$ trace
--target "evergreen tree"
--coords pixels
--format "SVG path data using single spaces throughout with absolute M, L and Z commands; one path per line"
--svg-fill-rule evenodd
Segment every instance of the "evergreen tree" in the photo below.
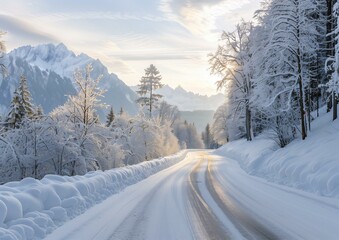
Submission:
M 143 106 L 147 106 L 149 111 L 150 117 L 152 117 L 152 111 L 154 107 L 154 105 L 158 102 L 161 97 L 162 99 L 162 95 L 158 94 L 155 94 L 154 91 L 158 89 L 163 87 L 163 84 L 160 82 L 162 78 L 159 71 L 158 70 L 152 63 L 149 68 L 145 69 L 145 74 L 140 81 L 140 85 L 138 85 L 139 89 L 137 92 L 140 96 L 140 98 L 136 101 L 139 103 Z
M 20 76 L 19 86 L 17 92 L 19 96 L 20 102 L 20 109 L 21 115 L 30 119 L 32 119 L 33 118 L 35 114 L 33 104 L 31 103 L 32 99 L 27 84 L 27 80 L 25 76 L 23 75 Z
M 44 115 L 43 110 L 41 106 L 38 106 L 36 110 L 36 115 L 35 113 L 36 117 L 36 118 L 40 118 Z
M 21 108 L 20 97 L 17 91 L 18 90 L 15 90 L 13 96 L 10 107 L 10 110 L 7 117 L 6 122 L 6 126 L 9 128 L 18 128 L 22 120 L 23 116 L 22 111 L 20 111 Z
M 211 148 L 212 137 L 211 136 L 210 126 L 208 123 L 205 129 L 205 132 L 203 134 L 204 138 L 203 139 L 205 146 L 205 148 L 209 149 L 210 148 Z
M 124 111 L 122 107 L 121 108 L 119 114 L 121 117 L 124 113 Z
M 111 107 L 109 114 L 107 116 L 106 126 L 109 127 L 113 121 L 114 121 L 115 117 L 113 109 L 113 107 Z
M 31 102 L 31 95 L 30 93 L 27 85 L 27 81 L 24 75 L 22 75 L 21 74 L 18 88 L 15 90 L 13 96 L 12 101 L 10 106 L 10 110 L 7 117 L 6 122 L 7 122 L 7 126 L 11 128 L 18 128 L 20 124 L 24 118 L 32 119 L 36 116 L 35 113 L 33 105 Z

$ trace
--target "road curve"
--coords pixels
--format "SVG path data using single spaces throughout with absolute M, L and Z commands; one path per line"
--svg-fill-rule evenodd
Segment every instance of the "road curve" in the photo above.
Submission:
M 246 207 L 238 203 L 236 199 L 229 194 L 223 190 L 221 183 L 217 180 L 212 169 L 212 163 L 211 158 L 207 155 L 204 156 L 208 159 L 208 166 L 206 169 L 206 173 L 205 177 L 208 190 L 214 200 L 223 212 L 231 221 L 246 239 L 253 239 L 270 240 L 279 239 L 283 238 L 278 236 L 264 225 L 252 216 L 246 212 Z
M 278 186 L 248 175 L 241 169 L 235 161 L 203 151 L 192 151 L 179 163 L 127 188 L 122 192 L 113 196 L 90 209 L 82 215 L 72 220 L 59 228 L 45 239 L 50 240 L 67 239 L 96 240 L 139 240 L 143 239 L 152 240 L 170 240 L 174 239 L 183 240 L 194 240 L 261 239 L 265 240 L 286 239 L 331 239 L 332 234 L 325 226 L 338 232 L 336 224 L 331 222 L 321 225 L 329 217 L 336 219 L 339 213 L 337 204 L 332 205 L 291 189 Z M 314 210 L 317 214 L 312 213 L 308 208 Z M 304 209 L 297 206 L 308 206 Z M 319 225 L 323 228 L 316 229 Z M 321 216 L 322 212 L 326 218 Z M 299 203 L 296 207 L 294 203 Z M 290 199 L 293 201 L 284 201 Z

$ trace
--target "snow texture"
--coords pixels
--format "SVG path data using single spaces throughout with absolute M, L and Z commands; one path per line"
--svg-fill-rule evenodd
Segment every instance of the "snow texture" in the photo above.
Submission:
M 141 163 L 137 165 L 105 171 L 90 172 L 84 176 L 66 177 L 68 176 L 47 175 L 42 180 L 38 180 L 31 178 L 26 178 L 18 182 L 11 182 L 0 186 L 0 239 L 5 240 L 34 239 L 42 239 L 56 228 L 71 219 L 81 214 L 90 208 L 106 199 L 110 196 L 124 190 L 126 187 L 136 183 L 184 159 L 187 155 L 187 151 L 183 151 L 171 156 Z
M 307 140 L 303 141 L 300 139 L 295 140 L 284 148 L 279 148 L 276 143 L 265 136 L 260 136 L 250 143 L 245 140 L 240 140 L 228 143 L 216 151 L 217 154 L 223 155 L 231 158 L 239 162 L 240 166 L 249 174 L 264 178 L 269 181 L 310 192 L 324 197 L 339 198 L 339 163 L 338 159 L 339 129 L 339 121 L 331 121 L 331 114 L 324 114 L 315 120 L 312 125 L 312 129 Z M 325 113 L 325 108 L 321 110 Z

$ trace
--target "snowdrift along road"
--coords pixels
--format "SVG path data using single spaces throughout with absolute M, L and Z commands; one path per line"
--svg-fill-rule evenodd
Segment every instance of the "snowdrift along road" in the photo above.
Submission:
M 39 181 L 31 178 L 26 178 L 18 182 L 10 182 L 0 186 L 0 240 L 24 239 L 42 239 L 49 233 L 59 226 L 84 212 L 88 209 L 124 189 L 128 186 L 136 183 L 184 159 L 188 151 L 185 150 L 175 155 L 146 162 L 136 165 L 111 170 L 103 172 L 101 171 L 91 172 L 83 176 L 68 177 L 53 175 L 48 175 Z

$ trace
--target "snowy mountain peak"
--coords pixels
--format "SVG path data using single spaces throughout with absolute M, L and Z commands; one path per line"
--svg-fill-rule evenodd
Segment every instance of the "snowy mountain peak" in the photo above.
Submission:
M 46 99 L 38 99 L 38 95 L 48 96 L 46 87 L 47 82 L 51 86 L 56 85 L 53 90 L 58 93 L 58 97 L 54 99 L 54 104 L 50 104 L 50 107 L 43 109 L 47 112 L 56 105 L 62 105 L 65 100 L 64 96 L 69 94 L 58 82 L 68 82 L 74 85 L 73 75 L 75 70 L 80 69 L 84 69 L 87 64 L 91 63 L 93 67 L 92 77 L 95 78 L 101 75 L 104 76 L 99 86 L 106 90 L 104 102 L 112 106 L 116 109 L 123 107 L 125 111 L 134 114 L 137 112 L 137 106 L 134 100 L 137 98 L 137 95 L 123 82 L 113 73 L 109 73 L 107 67 L 98 59 L 94 59 L 84 53 L 77 55 L 66 47 L 63 43 L 57 45 L 51 44 L 46 44 L 35 46 L 24 46 L 16 49 L 7 54 L 9 70 L 12 74 L 12 77 L 0 82 L 0 90 L 3 96 L 7 96 L 5 102 L 0 103 L 0 110 L 8 106 L 17 83 L 18 74 L 25 74 L 27 78 L 30 89 L 34 93 L 33 96 L 36 104 L 44 106 L 43 102 L 49 101 Z M 103 118 L 104 112 L 98 114 Z M 48 91 L 52 91 L 50 87 Z
M 23 59 L 33 66 L 38 66 L 42 70 L 51 70 L 59 74 L 60 76 L 72 78 L 72 75 L 76 67 L 82 66 L 90 61 L 91 59 L 90 57 L 84 54 L 76 55 L 71 51 L 62 43 L 57 45 L 51 44 L 46 44 L 35 46 L 26 46 L 18 48 L 10 52 L 9 56 L 22 58 Z

